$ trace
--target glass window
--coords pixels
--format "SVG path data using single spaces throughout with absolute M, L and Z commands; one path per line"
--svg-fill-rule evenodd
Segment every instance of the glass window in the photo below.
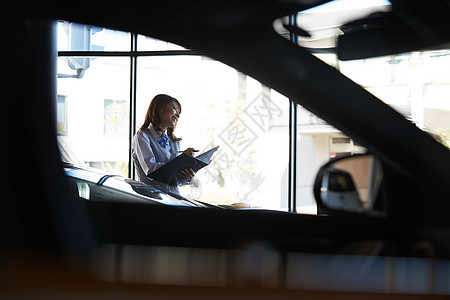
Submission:
M 66 96 L 58 95 L 57 98 L 57 108 L 56 106 L 57 112 L 57 131 L 58 135 L 67 135 L 67 121 Z
M 288 119 L 289 103 L 287 99 L 273 90 L 263 86 L 255 80 L 217 61 L 199 56 L 138 57 L 137 108 L 137 126 L 142 125 L 146 111 L 151 100 L 156 94 L 165 93 L 173 96 L 181 102 L 182 112 L 175 133 L 182 138 L 181 148 L 194 147 L 202 152 L 218 145 L 219 149 L 214 155 L 212 164 L 199 171 L 196 176 L 197 181 L 193 185 L 182 188 L 181 192 L 186 196 L 214 204 L 228 205 L 235 204 L 245 206 L 287 210 L 287 181 L 289 136 L 288 131 L 289 123 Z
M 109 172 L 126 176 L 128 171 L 128 152 L 129 108 L 130 59 L 126 57 L 87 57 L 90 66 L 77 78 L 75 71 L 69 66 L 67 57 L 59 57 L 58 62 L 58 79 L 57 84 L 58 94 L 65 95 L 67 117 L 66 119 L 67 135 L 62 137 L 73 153 L 80 161 Z
M 104 134 L 106 137 L 121 138 L 127 138 L 128 132 L 128 124 L 129 120 L 128 116 L 129 106 L 129 101 L 123 100 L 114 100 L 104 99 Z
M 130 51 L 131 43 L 130 33 L 89 25 L 81 24 L 65 21 L 60 21 L 58 24 L 57 36 L 58 42 L 58 51 Z
M 450 49 L 404 53 L 401 54 L 350 61 L 339 61 L 336 55 L 331 50 L 335 47 L 338 36 L 342 34 L 341 25 L 376 12 L 386 12 L 391 10 L 390 1 L 380 0 L 366 1 L 336 0 L 316 8 L 300 12 L 297 19 L 299 27 L 309 32 L 311 37 L 299 37 L 298 41 L 301 46 L 307 48 L 324 62 L 334 67 L 396 110 L 420 128 L 428 132 L 443 144 L 450 148 L 450 105 L 448 99 L 450 92 L 450 74 L 448 70 L 450 63 Z M 315 213 L 315 202 L 312 193 L 312 187 L 317 169 L 330 158 L 366 151 L 363 147 L 308 111 L 299 106 L 298 111 L 297 185 L 297 212 Z M 288 38 L 288 34 L 275 22 L 275 29 L 283 36 Z
M 335 128 L 317 116 L 300 106 L 298 106 L 297 111 L 297 172 L 297 202 L 296 211 L 300 213 L 311 214 L 317 214 L 317 209 L 313 191 L 313 187 L 316 175 L 320 167 L 332 158 L 342 155 L 349 154 L 356 152 L 351 140 Z
M 450 49 L 444 50 L 429 51 L 405 53 L 398 55 L 387 56 L 347 62 L 340 62 L 340 69 L 342 73 L 361 85 L 384 102 L 388 104 L 420 128 L 430 133 L 445 145 L 449 145 L 450 137 L 450 106 L 448 100 L 450 93 L 450 77 L 447 70 L 450 65 Z M 363 68 L 365 72 L 357 72 L 358 68 Z M 369 80 L 365 74 L 372 74 Z
M 138 35 L 137 38 L 137 50 L 140 51 L 157 51 L 178 50 L 186 50 L 186 49 L 178 45 L 164 41 L 156 39 L 146 36 L 142 35 Z

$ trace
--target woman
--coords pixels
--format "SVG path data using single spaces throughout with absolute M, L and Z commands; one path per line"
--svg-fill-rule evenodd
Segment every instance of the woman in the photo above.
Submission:
M 137 170 L 138 176 L 140 181 L 146 183 L 151 183 L 151 180 L 146 176 L 154 171 L 178 155 L 180 147 L 179 143 L 181 139 L 174 136 L 174 131 L 181 112 L 181 106 L 177 99 L 165 94 L 158 94 L 152 100 L 146 114 L 144 123 L 134 137 L 132 148 L 132 157 Z M 191 182 L 196 173 L 191 169 L 184 169 L 180 173 L 185 182 Z M 182 152 L 192 156 L 194 151 L 194 148 L 188 148 Z

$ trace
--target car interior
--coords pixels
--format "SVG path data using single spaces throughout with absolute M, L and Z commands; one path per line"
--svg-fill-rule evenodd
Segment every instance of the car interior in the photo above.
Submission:
M 419 295 L 448 297 L 450 293 L 450 235 L 448 183 L 450 179 L 450 157 L 448 148 L 355 82 L 314 55 L 319 52 L 334 53 L 342 62 L 430 49 L 449 49 L 450 6 L 448 1 L 417 2 L 404 0 L 390 0 L 391 9 L 365 16 L 341 26 L 336 44 L 319 49 L 307 40 L 312 33 L 289 18 L 293 15 L 331 1 L 323 0 L 218 1 L 212 4 L 203 0 L 118 3 L 106 6 L 80 2 L 55 4 L 47 1 L 25 5 L 7 1 L 2 10 L 2 54 L 4 67 L 2 123 L 4 144 L 0 153 L 5 159 L 1 174 L 1 291 L 9 298 L 50 297 L 83 297 L 203 299 L 244 298 L 275 299 L 301 297 L 362 297 L 408 298 Z M 177 196 L 123 177 L 100 174 L 91 181 L 86 180 L 87 173 L 63 162 L 56 132 L 57 59 L 55 25 L 59 19 L 140 34 L 179 45 L 235 68 L 290 99 L 293 106 L 299 105 L 331 124 L 368 150 L 363 153 L 332 158 L 317 171 L 312 190 L 317 206 L 317 215 L 258 208 L 222 207 Z M 290 36 L 306 38 L 304 45 L 291 42 Z

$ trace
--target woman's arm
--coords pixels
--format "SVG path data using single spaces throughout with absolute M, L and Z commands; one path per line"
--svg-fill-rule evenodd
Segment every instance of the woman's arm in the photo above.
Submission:
M 147 175 L 154 171 L 165 164 L 156 162 L 155 156 L 150 146 L 150 142 L 148 137 L 140 132 L 139 131 L 134 142 L 134 152 L 140 165 L 143 170 Z

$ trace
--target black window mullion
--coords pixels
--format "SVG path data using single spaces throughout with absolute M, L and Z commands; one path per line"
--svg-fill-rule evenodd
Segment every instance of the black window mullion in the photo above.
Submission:
M 129 53 L 130 57 L 130 96 L 129 119 L 129 141 L 128 174 L 129 178 L 135 179 L 135 169 L 132 156 L 132 148 L 133 138 L 136 132 L 136 98 L 137 76 L 137 56 L 130 54 L 137 52 L 137 34 L 131 32 L 131 53 Z
M 289 99 L 290 104 L 289 113 L 289 156 L 288 197 L 288 212 L 296 212 L 297 200 L 297 138 L 297 104 L 291 99 Z M 289 16 L 289 25 L 293 26 L 297 26 L 297 13 Z M 298 45 L 298 36 L 294 33 L 290 33 L 290 39 L 294 44 Z

